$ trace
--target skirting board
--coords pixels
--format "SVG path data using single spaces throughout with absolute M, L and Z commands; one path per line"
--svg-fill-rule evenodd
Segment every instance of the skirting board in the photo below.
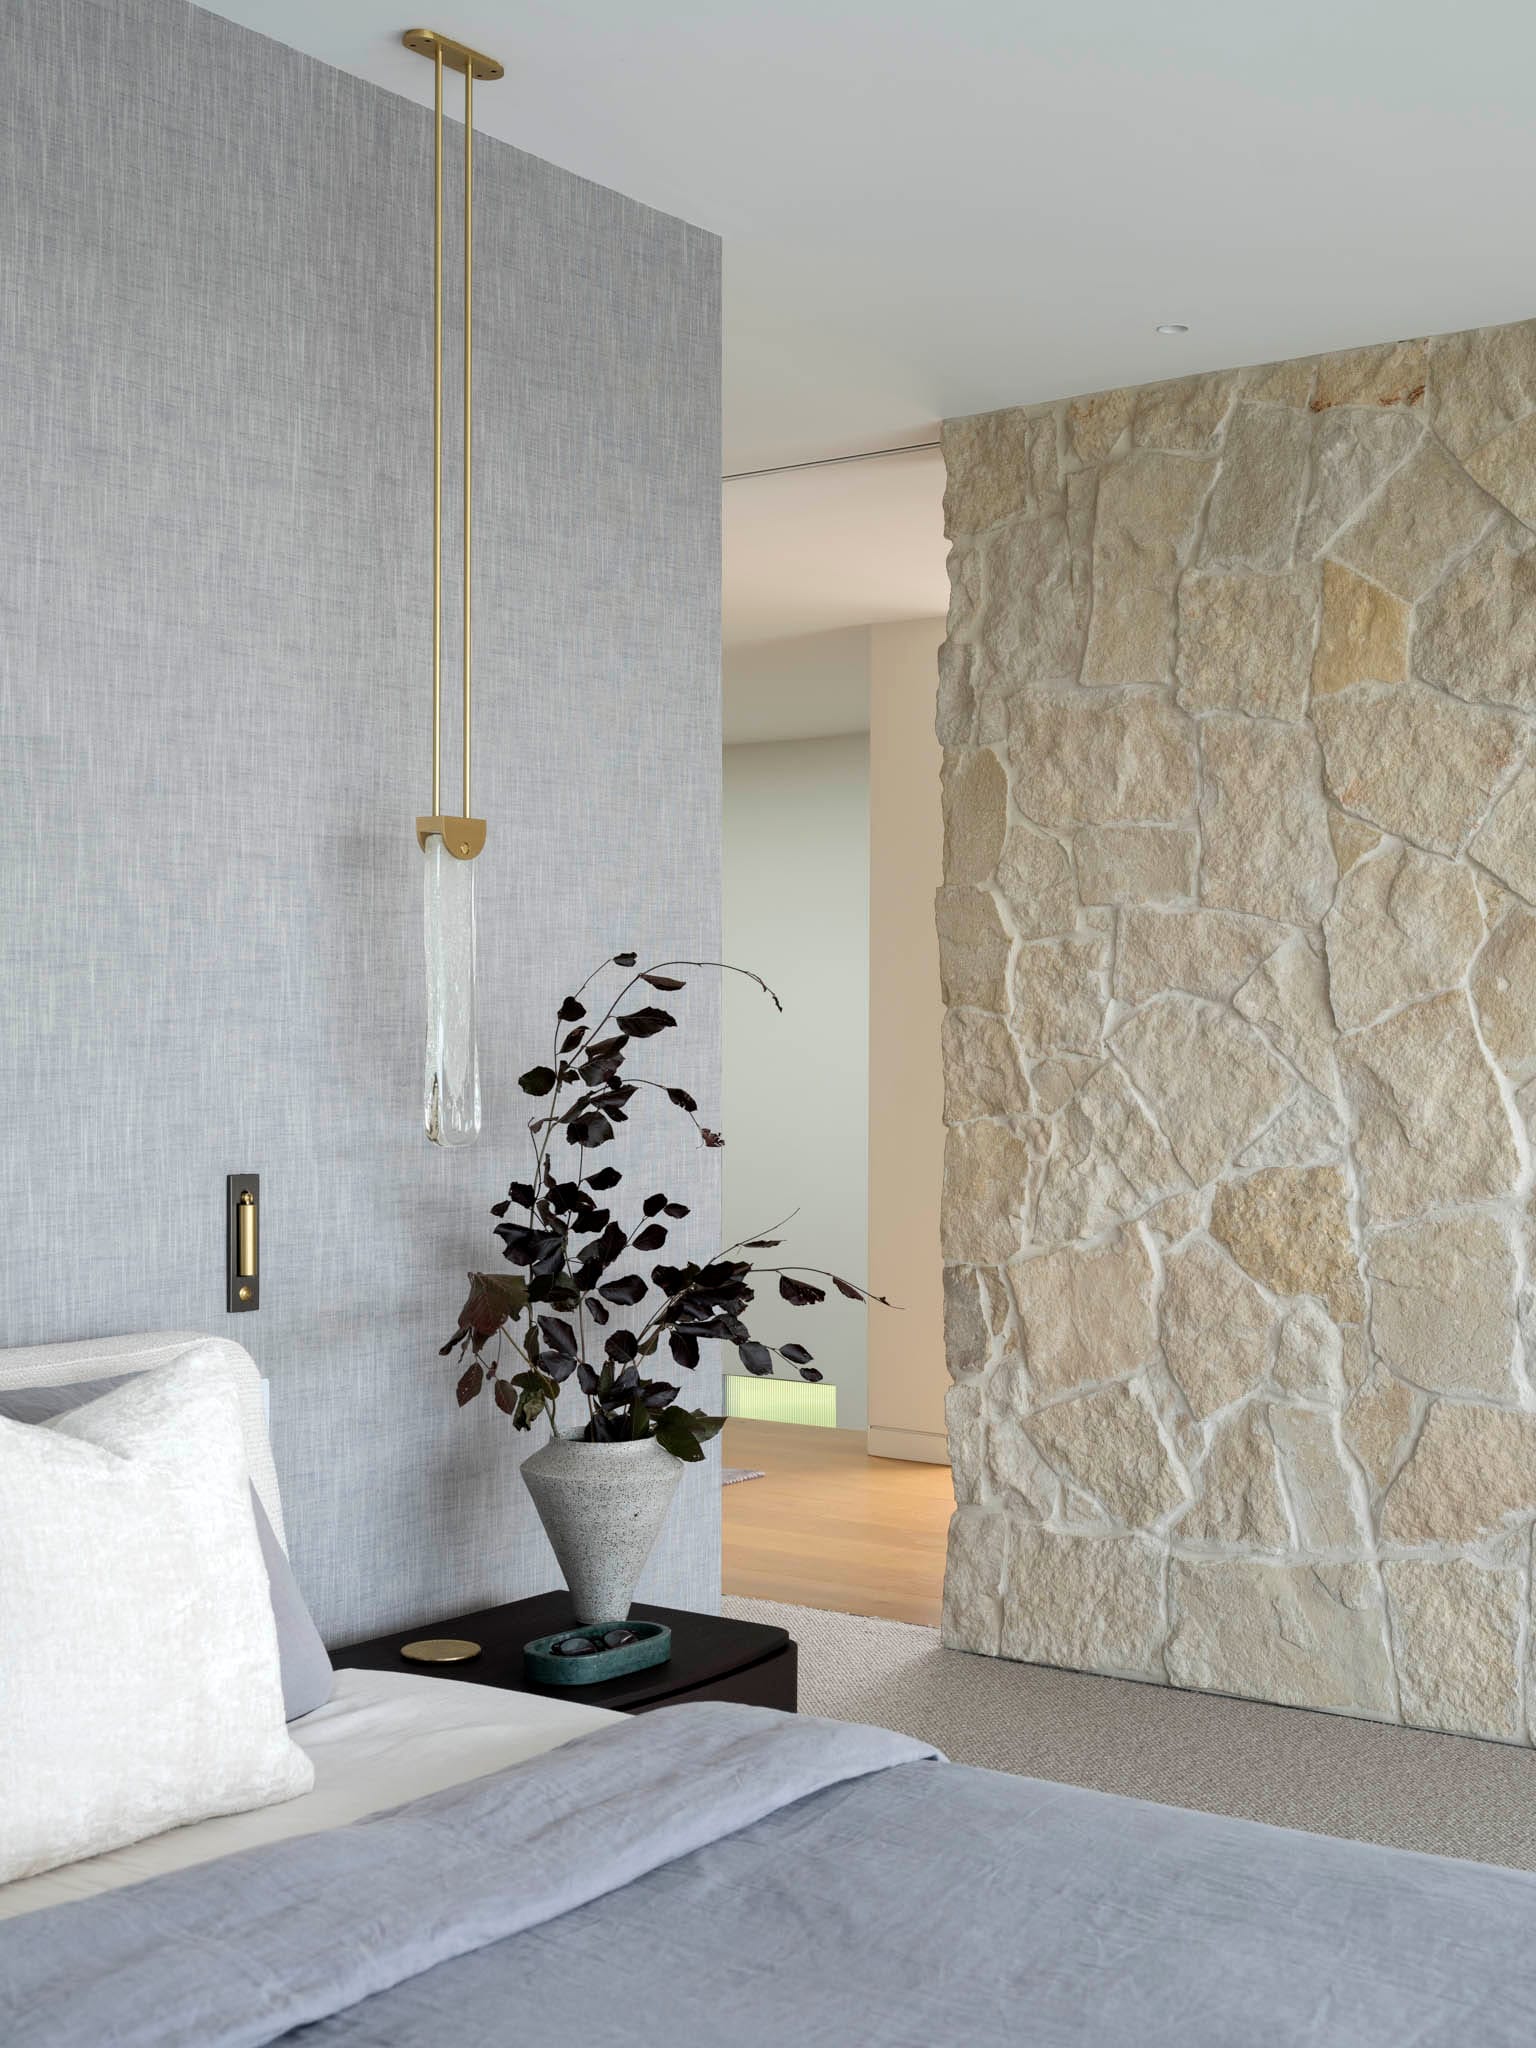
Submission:
M 867 1448 L 869 1455 L 898 1460 L 946 1465 L 950 1463 L 946 1436 L 940 1433 L 887 1428 L 870 1425 L 867 1431 Z

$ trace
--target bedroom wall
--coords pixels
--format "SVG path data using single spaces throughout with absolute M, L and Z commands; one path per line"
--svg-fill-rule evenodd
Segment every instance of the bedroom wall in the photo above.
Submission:
M 945 429 L 954 598 L 938 693 L 947 835 L 941 929 L 949 1128 L 944 1212 L 951 1436 L 959 1501 L 949 1552 L 945 1637 L 968 1649 L 1515 1741 L 1531 1739 L 1530 1557 L 1536 1490 L 1529 1230 L 1536 1067 L 1536 321 L 953 421 Z
M 478 869 L 485 1132 L 475 1148 L 441 1154 L 422 1135 L 421 863 L 412 821 L 429 804 L 430 114 L 176 0 L 12 0 L 0 29 L 8 87 L 0 122 L 0 265 L 7 374 L 0 388 L 4 1074 L 0 1344 L 182 1326 L 237 1337 L 272 1379 L 274 1436 L 297 1572 L 331 1641 L 543 1589 L 558 1577 L 515 1469 L 527 1447 L 484 1402 L 458 1413 L 438 1346 L 452 1329 L 467 1269 L 493 1263 L 488 1207 L 521 1164 L 526 1105 L 513 1079 L 546 1042 L 552 1006 L 606 952 L 718 957 L 718 250 L 715 238 L 492 141 L 477 143 L 476 808 L 490 823 Z M 641 1594 L 705 1609 L 719 1596 L 715 1458 L 689 1475 Z M 689 1201 L 688 1247 L 715 1245 L 718 1168 L 683 1121 L 637 1120 L 634 1177 Z M 236 1319 L 223 1312 L 224 1175 L 259 1170 L 264 1197 L 262 1310 Z M 718 1107 L 718 994 L 704 977 L 678 1002 L 685 1042 L 657 1045 L 655 1067 Z

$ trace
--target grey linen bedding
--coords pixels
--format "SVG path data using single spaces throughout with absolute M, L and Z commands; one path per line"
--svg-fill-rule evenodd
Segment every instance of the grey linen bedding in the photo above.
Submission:
M 578 2041 L 586 2048 L 955 2047 L 1008 2042 L 1039 2048 L 1293 2048 L 1528 2048 L 1536 2038 L 1536 1876 L 1309 1836 L 946 1764 L 921 1745 L 881 1731 L 711 1703 L 674 1709 L 593 1733 L 529 1763 L 333 1833 L 291 1840 L 0 1925 L 0 2038 L 11 2048 L 221 2048 L 300 2040 L 310 2048 L 506 2048 Z

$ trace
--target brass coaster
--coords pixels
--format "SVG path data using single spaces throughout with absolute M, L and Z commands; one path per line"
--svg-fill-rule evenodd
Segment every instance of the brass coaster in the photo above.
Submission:
M 400 1655 L 409 1661 L 431 1664 L 449 1664 L 469 1661 L 481 1655 L 482 1645 L 466 1639 L 435 1638 L 417 1640 L 401 1646 Z

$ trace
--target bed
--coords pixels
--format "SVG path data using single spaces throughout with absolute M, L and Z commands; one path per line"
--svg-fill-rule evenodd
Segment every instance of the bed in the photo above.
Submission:
M 1499 2048 L 1536 2039 L 1536 1876 L 1295 1833 L 947 1764 L 929 1747 L 889 1732 L 710 1702 L 622 1718 L 590 1708 L 402 1673 L 342 1672 L 332 1701 L 292 1729 L 315 1763 L 314 1791 L 262 1811 L 203 1822 L 0 1889 L 0 2039 L 13 2048 L 243 2048 L 283 2041 L 329 2048 L 482 2048 L 517 2043 L 641 2044 L 917 2048 L 1004 2041 L 1046 2048 L 1335 2044 L 1345 2048 Z M 0 1352 L 0 1384 L 18 1357 Z

